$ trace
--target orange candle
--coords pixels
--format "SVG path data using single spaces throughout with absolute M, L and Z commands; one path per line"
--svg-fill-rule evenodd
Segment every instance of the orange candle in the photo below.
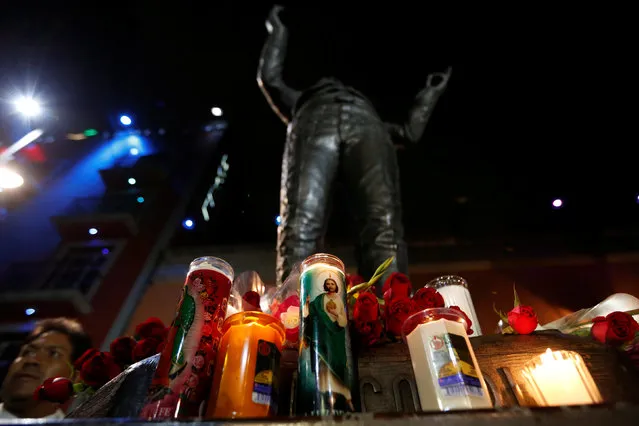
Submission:
M 207 417 L 223 418 L 264 417 L 277 414 L 278 381 L 281 350 L 285 339 L 285 331 L 279 320 L 272 316 L 261 312 L 249 311 L 234 314 L 225 320 L 223 327 L 223 335 L 219 348 L 214 377 L 212 391 L 207 410 Z

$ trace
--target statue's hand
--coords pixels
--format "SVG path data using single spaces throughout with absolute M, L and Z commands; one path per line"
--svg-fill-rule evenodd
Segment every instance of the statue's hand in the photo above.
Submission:
M 281 21 L 279 14 L 285 8 L 280 5 L 274 5 L 269 13 L 269 15 L 265 23 L 268 34 L 273 33 L 274 29 L 278 29 L 283 27 L 283 23 Z
M 446 88 L 452 72 L 452 67 L 448 67 L 445 72 L 440 72 L 429 74 L 427 78 L 426 87 L 419 93 L 418 98 L 425 94 L 429 92 L 436 91 L 442 91 Z

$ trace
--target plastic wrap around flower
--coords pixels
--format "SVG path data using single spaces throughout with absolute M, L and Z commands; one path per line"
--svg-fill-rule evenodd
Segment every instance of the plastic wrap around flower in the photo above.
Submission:
M 279 319 L 285 328 L 286 338 L 285 347 L 297 348 L 299 341 L 300 310 L 299 287 L 300 266 L 299 264 L 294 267 L 282 286 L 275 291 L 267 302 L 269 307 L 269 313 Z

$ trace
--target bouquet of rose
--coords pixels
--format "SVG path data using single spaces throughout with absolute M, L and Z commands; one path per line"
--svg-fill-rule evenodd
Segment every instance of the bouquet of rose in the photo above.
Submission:
M 404 274 L 396 272 L 390 274 L 383 284 L 382 290 L 383 298 L 376 297 L 374 284 L 381 278 L 390 266 L 394 258 L 389 258 L 378 268 L 372 278 L 367 282 L 359 276 L 347 276 L 350 314 L 354 331 L 360 343 L 365 346 L 370 346 L 381 343 L 397 341 L 401 336 L 401 329 L 405 320 L 411 315 L 424 309 L 445 307 L 444 298 L 434 288 L 428 287 L 419 288 L 413 295 L 413 287 L 409 278 Z M 449 308 L 459 311 L 464 317 L 466 321 L 468 334 L 472 333 L 472 320 L 457 306 L 449 306 Z
M 75 361 L 72 367 L 73 375 L 78 377 L 76 383 L 65 377 L 50 378 L 45 380 L 41 386 L 37 388 L 33 398 L 61 404 L 66 402 L 75 394 L 82 392 L 94 393 L 101 387 L 119 374 L 130 365 L 161 352 L 165 345 L 168 332 L 167 328 L 160 319 L 152 317 L 137 325 L 133 337 L 129 336 L 119 337 L 111 343 L 109 352 L 102 352 L 93 348 L 88 350 L 79 358 Z

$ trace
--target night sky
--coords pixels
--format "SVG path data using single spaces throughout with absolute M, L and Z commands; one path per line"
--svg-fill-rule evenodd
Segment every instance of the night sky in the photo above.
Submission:
M 291 7 L 283 18 L 292 32 L 286 77 L 292 86 L 303 87 L 322 75 L 333 74 L 369 95 L 385 119 L 400 120 L 429 73 L 453 65 L 453 74 L 447 94 L 442 98 L 420 145 L 398 153 L 402 176 L 405 217 L 408 235 L 435 237 L 448 234 L 519 233 L 558 229 L 577 230 L 636 224 L 638 183 L 635 162 L 636 129 L 632 128 L 636 89 L 630 29 L 620 22 L 621 11 L 609 20 L 601 11 L 501 10 L 450 14 L 425 8 L 421 3 L 394 9 L 386 3 L 375 6 L 368 3 L 363 10 Z M 42 1 L 4 8 L 0 17 L 0 88 L 33 86 L 51 105 L 64 110 L 70 127 L 99 121 L 122 110 L 133 110 L 149 124 L 169 120 L 187 125 L 204 123 L 213 104 L 223 108 L 230 123 L 225 147 L 231 164 L 229 180 L 223 192 L 224 212 L 220 220 L 229 221 L 248 239 L 273 240 L 278 209 L 280 162 L 286 130 L 266 104 L 254 81 L 258 60 L 265 36 L 264 21 L 270 6 L 231 5 L 161 2 L 90 2 L 78 9 Z M 208 230 L 194 234 L 200 243 L 223 238 L 223 233 Z M 348 226 L 339 206 L 332 224 L 337 235 Z M 551 209 L 553 198 L 564 198 L 566 208 L 559 212 Z

